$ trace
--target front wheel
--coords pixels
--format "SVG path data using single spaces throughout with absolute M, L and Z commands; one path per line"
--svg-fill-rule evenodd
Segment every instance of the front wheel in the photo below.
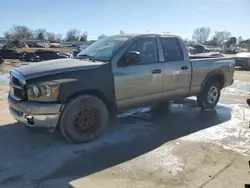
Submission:
M 88 95 L 84 95 L 75 98 L 68 102 L 69 103 L 65 106 L 61 115 L 59 123 L 60 129 L 63 135 L 70 140 L 76 143 L 84 143 L 89 142 L 99 137 L 105 130 L 108 123 L 109 117 L 109 113 L 106 104 L 100 99 L 93 96 Z
M 220 98 L 221 91 L 221 87 L 217 80 L 209 80 L 206 84 L 202 91 L 197 97 L 197 99 L 198 105 L 202 107 L 202 109 L 213 109 L 217 104 Z
M 32 55 L 29 59 L 29 62 L 36 62 L 36 58 L 33 56 Z

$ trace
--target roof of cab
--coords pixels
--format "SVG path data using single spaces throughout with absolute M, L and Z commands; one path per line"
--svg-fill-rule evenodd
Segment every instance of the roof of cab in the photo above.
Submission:
M 123 34 L 113 35 L 116 36 L 123 36 L 127 37 L 125 36 L 129 37 L 133 37 L 148 36 L 155 36 L 170 37 L 175 37 L 179 38 L 179 36 L 170 34 L 162 33 L 136 33 L 134 34 Z

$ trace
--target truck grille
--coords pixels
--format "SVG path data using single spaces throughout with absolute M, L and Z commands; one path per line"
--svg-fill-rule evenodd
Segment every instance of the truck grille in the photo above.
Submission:
M 26 96 L 26 82 L 24 76 L 20 73 L 14 70 L 13 69 L 10 73 L 10 93 L 11 97 L 18 101 L 20 101 L 25 100 Z

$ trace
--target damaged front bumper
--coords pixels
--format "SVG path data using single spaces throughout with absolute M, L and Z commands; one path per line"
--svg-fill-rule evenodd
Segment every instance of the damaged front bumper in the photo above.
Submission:
M 43 128 L 47 128 L 53 131 L 56 127 L 60 116 L 61 104 L 55 103 L 45 103 L 33 102 L 29 101 L 19 102 L 15 100 L 9 95 L 8 97 L 9 109 L 10 112 L 13 117 L 18 121 L 25 124 L 26 126 L 31 127 Z

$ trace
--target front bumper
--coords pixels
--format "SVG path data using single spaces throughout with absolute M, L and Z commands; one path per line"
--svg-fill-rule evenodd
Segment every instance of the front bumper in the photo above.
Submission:
M 15 100 L 9 95 L 8 97 L 9 109 L 10 112 L 13 117 L 18 121 L 25 124 L 30 127 L 35 127 L 44 128 L 55 129 L 56 126 L 60 115 L 61 104 L 51 103 L 43 103 L 26 101 L 24 102 L 19 102 Z

